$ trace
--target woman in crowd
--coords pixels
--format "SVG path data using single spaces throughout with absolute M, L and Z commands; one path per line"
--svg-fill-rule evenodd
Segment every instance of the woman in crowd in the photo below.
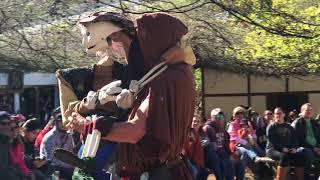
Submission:
M 267 155 L 273 159 L 279 160 L 279 165 L 277 168 L 277 174 L 276 176 L 277 180 L 286 180 L 288 174 L 289 166 L 294 166 L 296 175 L 298 180 L 304 180 L 304 162 L 303 155 L 297 151 L 296 140 L 293 128 L 288 124 L 283 121 L 285 116 L 284 112 L 282 108 L 276 108 L 274 111 L 274 119 L 272 123 L 267 127 L 267 136 L 268 140 L 267 145 Z
M 266 124 L 263 118 L 257 118 L 257 124 L 256 128 L 257 142 L 258 145 L 261 149 L 265 149 L 266 147 L 267 141 L 266 132 L 266 128 L 268 124 Z
M 19 170 L 27 177 L 31 177 L 31 170 L 27 167 L 25 162 L 23 158 L 23 145 L 20 138 L 20 134 L 19 121 L 14 117 L 12 117 L 10 124 L 11 145 L 9 149 L 9 152 L 10 160 L 13 166 L 14 166 Z
M 241 128 L 241 121 L 245 119 L 246 110 L 243 107 L 239 106 L 234 108 L 233 113 L 233 118 L 231 122 L 229 123 L 227 132 L 229 133 L 230 137 L 230 150 L 234 152 L 239 150 L 242 161 L 247 159 L 244 157 L 249 157 L 252 161 L 256 163 L 261 162 L 272 162 L 272 159 L 265 157 L 263 157 L 264 153 L 257 145 L 256 147 L 257 137 L 253 128 L 251 124 L 246 124 L 248 125 L 247 129 L 250 133 L 251 139 L 249 144 L 248 141 L 247 141 L 241 138 L 238 133 Z
M 201 117 L 198 115 L 194 115 L 191 127 L 188 132 L 187 140 L 185 145 L 184 146 L 184 150 L 183 154 L 188 158 L 188 167 L 193 177 L 198 180 L 207 179 L 208 173 L 205 169 L 203 145 L 205 144 L 201 143 L 206 140 L 206 137 L 202 130 L 202 124 Z

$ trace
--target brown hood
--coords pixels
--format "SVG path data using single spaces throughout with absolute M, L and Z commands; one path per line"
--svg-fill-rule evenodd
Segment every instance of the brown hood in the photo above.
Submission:
M 149 13 L 151 14 L 146 14 L 141 17 L 137 19 L 137 35 L 143 56 L 145 66 L 149 69 L 160 62 L 160 58 L 162 54 L 172 47 L 176 45 L 177 43 L 188 31 L 187 27 L 178 19 L 168 14 L 164 13 Z

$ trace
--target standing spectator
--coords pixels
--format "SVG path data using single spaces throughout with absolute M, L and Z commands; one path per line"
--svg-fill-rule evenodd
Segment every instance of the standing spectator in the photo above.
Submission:
M 230 180 L 234 178 L 234 175 L 236 175 L 237 179 L 244 179 L 244 169 L 245 167 L 243 163 L 237 162 L 238 167 L 234 169 L 236 162 L 231 160 L 232 153 L 229 146 L 229 135 L 225 129 L 225 117 L 223 112 L 220 108 L 216 108 L 211 111 L 211 118 L 204 124 L 203 130 L 208 137 L 210 142 L 205 148 L 205 156 L 206 166 L 214 172 L 218 180 L 222 180 L 223 179 Z
M 59 114 L 55 116 L 55 124 L 54 128 L 49 131 L 44 137 L 40 147 L 40 159 L 43 159 L 47 161 L 50 161 L 49 169 L 48 173 L 51 174 L 56 171 L 59 171 L 62 178 L 63 177 L 69 179 L 71 179 L 73 171 L 73 168 L 69 165 L 62 162 L 55 158 L 53 154 L 56 148 L 60 148 L 64 149 L 68 151 L 72 151 L 73 147 L 73 144 L 72 135 L 66 132 L 68 131 L 63 127 L 62 122 L 62 116 L 63 115 Z
M 0 140 L 1 144 L 0 151 L 0 175 L 1 179 L 12 180 L 21 180 L 25 179 L 23 173 L 16 169 L 14 165 L 11 162 L 9 158 L 10 138 L 10 116 L 7 112 L 3 111 L 0 111 Z
M 310 171 L 311 165 L 316 156 L 320 157 L 320 131 L 319 126 L 315 120 L 313 118 L 313 109 L 311 104 L 310 103 L 306 103 L 301 106 L 301 117 L 298 118 L 291 124 L 295 131 L 296 136 L 298 145 L 304 154 L 305 156 L 306 165 L 305 170 L 305 179 L 310 179 Z
M 299 180 L 304 180 L 304 161 L 302 152 L 297 152 L 297 148 L 296 139 L 293 128 L 288 124 L 284 122 L 285 115 L 281 107 L 274 110 L 274 122 L 269 125 L 267 129 L 268 144 L 267 145 L 267 155 L 273 159 L 280 161 L 277 170 L 277 180 L 286 180 L 288 174 L 289 166 L 292 165 L 295 167 L 295 173 L 298 179 Z
M 24 148 L 23 146 L 24 152 L 24 159 L 29 169 L 33 169 L 34 167 L 35 159 L 38 155 L 38 153 L 35 149 L 34 146 L 36 137 L 37 137 L 40 131 L 41 126 L 40 122 L 36 119 L 28 119 L 22 126 L 22 131 L 21 138 Z
M 23 157 L 23 145 L 21 141 L 20 134 L 19 135 L 20 131 L 19 120 L 18 120 L 14 117 L 12 117 L 10 124 L 10 133 L 11 145 L 9 151 L 10 160 L 13 165 L 18 169 L 26 176 L 31 177 L 31 170 L 27 167 Z

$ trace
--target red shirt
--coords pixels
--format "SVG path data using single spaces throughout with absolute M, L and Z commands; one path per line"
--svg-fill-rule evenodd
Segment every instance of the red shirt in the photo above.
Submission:
M 200 137 L 198 134 L 194 136 L 196 137 L 190 138 L 189 137 L 184 147 L 185 148 L 186 156 L 194 163 L 199 167 L 203 168 L 204 166 L 204 154 L 203 149 L 201 145 L 200 138 Z
M 35 149 L 38 151 L 40 151 L 40 146 L 43 138 L 46 134 L 47 133 L 53 128 L 52 126 L 48 126 L 46 127 L 42 130 L 41 131 L 37 137 L 35 141 Z
M 23 158 L 23 145 L 19 143 L 18 144 L 12 145 L 9 150 L 9 152 L 10 160 L 13 165 L 14 166 L 24 174 L 27 176 L 31 174 L 31 170 L 27 167 Z

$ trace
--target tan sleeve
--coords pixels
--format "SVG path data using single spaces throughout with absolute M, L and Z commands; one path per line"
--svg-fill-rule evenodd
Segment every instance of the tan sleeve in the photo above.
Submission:
M 77 101 L 77 98 L 72 89 L 67 83 L 67 82 L 62 79 L 62 77 L 58 77 L 57 75 L 58 79 L 59 93 L 60 107 L 63 120 L 63 124 L 67 124 L 67 117 L 71 115 L 71 112 L 66 113 L 70 102 L 74 102 Z
M 65 113 L 63 113 L 67 116 L 66 117 L 70 116 L 73 113 L 71 112 L 76 112 L 82 115 L 84 115 L 90 112 L 92 110 L 87 109 L 84 104 L 84 100 L 80 101 L 79 100 L 77 101 L 71 102 L 69 103 Z

